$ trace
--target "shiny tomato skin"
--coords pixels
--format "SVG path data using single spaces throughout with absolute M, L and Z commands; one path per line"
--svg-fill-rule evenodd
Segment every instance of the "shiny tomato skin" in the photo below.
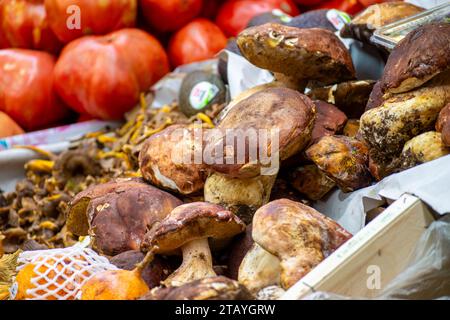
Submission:
M 169 65 L 167 56 L 162 46 L 153 36 L 139 29 L 123 29 L 104 36 L 87 36 L 73 41 L 64 48 L 55 69 L 56 90 L 67 104 L 79 113 L 106 120 L 122 118 L 124 113 L 134 107 L 139 100 L 140 93 L 146 91 L 169 71 Z
M 198 16 L 201 12 L 203 3 L 210 0 L 140 0 L 140 8 L 147 23 L 158 32 L 170 32 L 175 31 L 181 28 Z
M 213 58 L 220 51 L 226 47 L 227 43 L 227 39 L 219 27 L 209 20 L 202 18 L 198 18 L 187 25 L 174 34 L 170 41 L 168 50 L 171 63 L 173 67 L 185 64 L 196 62 Z
M 326 0 L 294 0 L 298 5 L 310 7 L 308 6 L 314 6 L 319 4 L 325 1 Z
M 18 48 L 44 50 L 53 53 L 58 53 L 62 47 L 62 43 L 58 39 L 49 26 L 43 0 L 4 0 L 0 2 L 0 48 Z
M 7 114 L 23 128 L 28 131 L 35 130 L 47 127 L 65 118 L 68 114 L 69 110 L 56 95 L 54 88 L 53 73 L 55 65 L 55 58 L 51 55 L 45 52 L 23 49 L 4 49 L 0 51 L 0 110 Z
M 263 13 L 269 12 L 275 9 L 279 9 L 292 16 L 295 16 L 299 14 L 298 8 L 295 5 L 291 0 L 228 0 L 220 9 L 216 19 L 216 23 L 228 37 L 236 37 L 241 31 L 245 29 L 251 19 Z
M 351 15 L 357 14 L 358 13 L 365 8 L 364 7 L 358 0 L 330 0 L 332 1 L 327 1 L 323 3 L 316 7 L 314 8 L 317 9 L 335 9 L 346 12 Z
M 47 13 L 49 24 L 53 31 L 62 42 L 67 43 L 85 35 L 103 35 L 124 28 L 134 27 L 136 22 L 137 10 L 137 0 L 45 0 L 45 6 Z M 71 18 L 76 16 L 79 11 L 80 17 L 80 27 L 79 29 L 74 26 L 76 20 Z M 68 28 L 68 22 L 70 22 L 73 28 Z

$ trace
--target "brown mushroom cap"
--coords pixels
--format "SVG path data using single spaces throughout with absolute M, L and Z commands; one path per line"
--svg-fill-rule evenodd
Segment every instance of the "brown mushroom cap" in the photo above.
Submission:
M 394 95 L 383 102 L 381 106 L 369 110 L 364 113 L 360 120 L 360 134 L 371 149 L 376 149 L 379 154 L 383 154 L 387 156 L 399 156 L 405 143 L 419 134 L 432 130 L 438 117 L 439 113 L 450 101 L 450 71 L 446 71 L 438 75 L 422 87 L 410 92 Z
M 215 150 L 216 146 L 223 147 L 223 164 L 215 163 L 209 166 L 214 171 L 238 178 L 250 178 L 260 175 L 262 166 L 259 159 L 250 159 L 250 152 L 246 149 L 244 165 L 237 160 L 239 153 L 238 148 L 241 144 L 235 143 L 229 146 L 226 135 L 231 134 L 228 130 L 240 137 L 247 132 L 258 133 L 263 131 L 267 134 L 269 143 L 265 143 L 266 155 L 271 156 L 271 147 L 273 143 L 270 138 L 270 130 L 279 130 L 279 141 L 278 145 L 279 159 L 283 160 L 299 152 L 306 146 L 310 139 L 316 111 L 314 103 L 306 96 L 294 90 L 283 88 L 271 88 L 258 92 L 241 101 L 233 107 L 219 125 L 218 129 L 222 130 L 222 134 L 213 136 L 207 141 L 206 149 Z M 226 164 L 226 157 L 234 157 L 234 164 Z M 259 134 L 256 141 L 254 139 L 250 142 L 258 142 L 257 154 L 260 155 L 259 144 Z
M 307 156 L 339 186 L 345 192 L 349 192 L 357 190 L 361 188 L 369 186 L 372 180 L 368 169 L 369 151 L 366 145 L 362 142 L 358 140 L 344 136 L 325 136 L 312 146 L 306 152 Z
M 381 83 L 379 80 L 374 86 L 371 92 L 368 100 L 366 106 L 365 111 L 376 108 L 382 105 L 386 99 L 385 100 L 384 95 L 381 89 Z
M 317 142 L 321 137 L 329 135 L 333 135 L 341 133 L 347 121 L 346 115 L 335 106 L 325 102 L 316 100 L 314 101 L 316 108 L 317 114 L 316 119 L 312 133 L 311 143 Z
M 115 255 L 125 251 L 139 249 L 141 241 L 147 231 L 154 223 L 163 219 L 176 207 L 182 204 L 180 200 L 169 194 L 146 184 L 141 179 L 120 179 L 108 183 L 91 187 L 77 195 L 71 203 L 67 220 L 67 229 L 77 235 L 86 235 L 90 234 L 94 237 L 96 249 L 105 254 Z
M 359 118 L 364 112 L 375 83 L 375 81 L 369 80 L 363 80 L 359 81 L 349 81 L 329 86 L 312 88 L 307 94 L 310 97 L 315 100 L 321 100 L 332 104 L 339 108 L 348 118 Z
M 381 88 L 384 93 L 403 93 L 419 87 L 438 74 L 450 68 L 450 24 L 442 22 L 426 24 L 409 33 L 395 48 L 389 57 L 385 69 L 381 82 Z
M 218 277 L 211 277 L 194 281 L 179 287 L 162 288 L 162 287 L 153 289 L 150 293 L 141 298 L 140 300 L 254 300 L 254 298 L 247 289 L 236 281 L 235 281 L 222 276 Z
M 326 84 L 355 79 L 355 71 L 350 54 L 344 45 L 335 34 L 328 30 L 316 28 L 304 29 L 269 23 L 244 30 L 238 37 L 237 42 L 242 53 L 250 62 L 259 67 L 297 79 L 310 80 L 316 80 Z
M 424 11 L 424 9 L 409 3 L 406 3 L 402 1 L 397 1 L 395 2 L 390 2 L 375 4 L 368 7 L 352 19 L 351 23 L 345 25 L 341 32 L 341 36 L 347 38 L 354 38 L 361 41 L 370 43 L 370 39 L 374 31 L 379 28 L 394 22 L 419 13 Z
M 240 219 L 231 212 L 218 205 L 202 202 L 195 202 L 182 205 L 176 208 L 162 221 L 154 225 L 148 232 L 145 237 L 142 247 L 143 250 L 149 250 L 153 248 L 158 248 L 154 253 L 165 254 L 170 253 L 180 248 L 185 244 L 194 240 L 205 238 L 212 238 L 219 239 L 230 238 L 244 231 L 246 226 Z
M 195 152 L 202 156 L 203 144 L 203 138 L 202 129 L 195 129 L 191 127 L 180 125 L 173 125 L 147 139 L 142 148 L 139 157 L 140 168 L 144 178 L 156 186 L 176 192 L 185 195 L 196 193 L 202 190 L 206 178 L 205 169 L 200 159 L 199 163 L 195 163 Z M 196 137 L 196 130 L 200 136 Z M 180 158 L 175 160 L 174 155 Z
M 442 135 L 442 140 L 445 146 L 450 147 L 450 102 L 447 106 L 442 109 L 439 115 L 438 120 L 436 124 L 436 131 L 440 132 Z
M 316 201 L 321 199 L 333 189 L 336 185 L 334 181 L 327 176 L 324 172 L 319 169 L 316 165 L 312 164 L 313 165 L 307 165 L 297 168 L 292 172 L 290 182 L 293 187 L 299 192 L 307 196 L 311 200 Z
M 300 203 L 285 199 L 281 199 L 272 202 L 259 209 L 255 215 L 253 223 L 253 238 L 260 246 L 281 260 L 281 281 L 283 288 L 289 288 L 304 276 L 352 236 L 334 221 L 311 208 Z

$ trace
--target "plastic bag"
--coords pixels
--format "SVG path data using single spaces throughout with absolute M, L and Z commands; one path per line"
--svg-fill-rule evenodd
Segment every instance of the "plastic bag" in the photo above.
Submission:
M 375 299 L 379 300 L 392 299 L 441 299 L 450 300 L 450 215 L 447 216 L 438 221 L 432 223 L 419 240 L 406 269 L 391 281 Z M 320 292 L 316 292 L 304 298 L 304 300 L 334 300 L 365 299 L 362 297 L 346 297 L 331 293 Z
M 22 252 L 18 258 L 19 266 L 17 272 L 27 267 L 31 269 L 28 273 L 31 274 L 31 288 L 26 289 L 24 299 L 31 300 L 70 300 L 79 299 L 81 292 L 81 288 L 87 280 L 91 278 L 94 274 L 107 270 L 117 270 L 117 268 L 109 262 L 107 258 L 100 256 L 94 251 L 88 248 L 89 239 L 71 247 L 60 249 L 29 251 Z M 10 295 L 11 299 L 15 299 L 18 293 L 20 284 L 16 280 L 10 290 Z

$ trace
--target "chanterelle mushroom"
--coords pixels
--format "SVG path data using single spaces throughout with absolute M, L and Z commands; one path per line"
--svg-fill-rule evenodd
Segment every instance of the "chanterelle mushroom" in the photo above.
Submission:
M 355 79 L 355 71 L 350 54 L 344 45 L 334 33 L 328 30 L 317 28 L 303 29 L 270 23 L 244 30 L 237 38 L 238 45 L 244 57 L 256 66 L 275 72 L 276 77 L 282 75 L 281 80 L 287 83 L 289 87 L 301 90 L 302 85 L 309 80 L 315 80 L 325 84 L 329 84 Z
M 176 207 L 182 204 L 180 200 L 169 194 L 145 183 L 140 179 L 120 179 L 107 183 L 93 186 L 78 194 L 71 202 L 67 220 L 67 229 L 76 235 L 83 236 L 90 234 L 93 238 L 95 248 L 103 254 L 114 255 L 127 251 L 139 249 L 142 240 L 146 232 L 154 223 L 163 219 Z
M 253 222 L 253 239 L 263 248 L 281 260 L 281 284 L 284 289 L 289 288 L 351 237 L 351 235 L 338 224 L 314 209 L 300 203 L 285 199 L 281 199 L 272 202 L 259 209 L 255 214 Z
M 179 287 L 157 288 L 150 291 L 151 292 L 140 299 L 141 300 L 254 300 L 254 298 L 247 289 L 236 281 L 221 276 L 219 277 L 211 277 L 194 281 Z
M 208 238 L 221 239 L 231 238 L 245 230 L 245 224 L 236 216 L 231 212 L 218 205 L 202 202 L 193 203 L 182 205 L 174 209 L 167 218 L 157 224 L 146 234 L 142 249 L 145 251 L 153 252 L 157 254 L 169 254 L 181 248 L 183 256 L 183 261 L 181 266 L 164 281 L 165 286 L 179 286 L 197 280 L 209 277 L 216 276 L 213 267 L 211 253 L 208 242 Z

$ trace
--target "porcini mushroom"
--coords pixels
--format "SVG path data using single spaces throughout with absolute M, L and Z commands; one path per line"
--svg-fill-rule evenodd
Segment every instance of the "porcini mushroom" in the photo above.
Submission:
M 368 7 L 352 19 L 350 23 L 345 25 L 340 32 L 342 37 L 347 38 L 353 38 L 367 43 L 371 43 L 370 40 L 375 30 L 389 24 L 424 11 L 424 9 L 409 3 L 401 1 L 393 1 L 390 2 L 375 4 Z
M 331 179 L 322 171 L 315 164 L 311 164 L 296 168 L 290 175 L 290 182 L 293 187 L 299 192 L 307 196 L 311 200 L 316 201 L 321 199 L 331 191 L 337 184 Z
M 244 30 L 237 38 L 237 43 L 243 56 L 253 64 L 257 66 L 274 72 L 276 78 L 288 87 L 302 91 L 309 80 L 315 80 L 324 84 L 329 84 L 355 79 L 355 71 L 350 54 L 344 45 L 334 33 L 328 30 L 317 28 L 303 29 L 270 23 Z
M 403 162 L 402 163 L 402 169 L 407 169 L 439 158 L 450 154 L 450 148 L 446 147 L 443 143 L 441 134 L 434 131 L 430 131 L 417 136 L 412 139 L 406 143 L 403 149 L 401 157 Z
M 347 121 L 347 118 L 345 114 L 332 104 L 327 103 L 323 101 L 316 100 L 314 101 L 316 108 L 316 120 L 313 129 L 312 134 L 311 143 L 314 143 L 324 136 L 340 134 L 342 131 Z
M 258 210 L 255 214 L 253 222 L 253 240 L 264 249 L 280 259 L 281 275 L 281 286 L 286 289 L 291 287 L 316 266 L 349 239 L 351 235 L 338 224 L 314 209 L 300 203 L 285 199 L 281 199 L 269 203 Z
M 386 100 L 378 107 L 366 111 L 361 118 L 360 123 L 360 133 L 362 137 L 371 149 L 375 149 L 380 155 L 393 156 L 399 156 L 403 147 L 406 142 L 419 134 L 432 130 L 440 112 L 446 104 L 450 102 L 450 71 L 442 73 L 435 77 L 424 86 L 420 88 L 410 92 L 394 95 Z
M 212 152 L 213 163 L 208 166 L 214 173 L 209 176 L 205 184 L 205 201 L 219 204 L 239 215 L 246 222 L 251 222 L 252 215 L 257 208 L 268 202 L 273 184 L 279 168 L 279 162 L 292 156 L 305 148 L 310 140 L 316 112 L 314 103 L 307 97 L 294 90 L 286 88 L 269 88 L 258 92 L 236 104 L 221 121 L 218 126 L 218 134 L 214 135 L 207 139 L 206 148 Z
M 438 117 L 438 120 L 436 124 L 436 131 L 440 132 L 441 134 L 442 140 L 444 145 L 448 147 L 450 147 L 450 104 L 449 102 L 441 111 Z
M 99 252 L 109 255 L 116 255 L 125 251 L 139 249 L 142 240 L 146 232 L 154 223 L 163 219 L 176 207 L 182 204 L 180 200 L 169 194 L 145 183 L 140 179 L 119 179 L 105 184 L 95 185 L 78 194 L 70 203 L 67 219 L 67 227 L 69 231 L 79 236 L 92 235 L 94 242 L 94 246 Z
M 351 192 L 369 186 L 372 180 L 368 167 L 369 163 L 369 151 L 367 146 L 362 142 L 358 140 L 344 136 L 325 136 L 307 150 L 306 155 L 331 179 L 345 192 Z
M 166 287 L 168 288 L 161 287 L 153 289 L 146 295 L 139 300 L 254 300 L 254 298 L 247 289 L 236 281 L 227 278 L 222 276 L 218 277 L 212 277 L 196 280 L 178 287 Z
M 419 87 L 437 75 L 449 69 L 450 63 L 450 24 L 445 22 L 439 23 L 432 23 L 421 26 L 410 32 L 394 49 L 388 59 L 383 76 L 381 80 L 381 88 L 384 93 L 404 93 Z
M 163 282 L 167 286 L 179 286 L 200 279 L 216 276 L 213 267 L 211 252 L 208 242 L 208 238 L 219 239 L 230 238 L 244 231 L 246 226 L 240 219 L 231 212 L 218 205 L 201 202 L 197 202 L 179 206 L 173 210 L 168 217 L 151 228 L 146 235 L 142 246 L 142 250 L 159 254 L 168 254 L 180 249 L 183 255 L 183 261 L 180 267 Z
M 203 129 L 179 125 L 173 125 L 147 139 L 142 148 L 139 157 L 140 169 L 144 178 L 156 186 L 165 189 L 184 195 L 188 195 L 197 193 L 203 189 L 206 178 L 206 173 L 202 161 L 203 139 Z

